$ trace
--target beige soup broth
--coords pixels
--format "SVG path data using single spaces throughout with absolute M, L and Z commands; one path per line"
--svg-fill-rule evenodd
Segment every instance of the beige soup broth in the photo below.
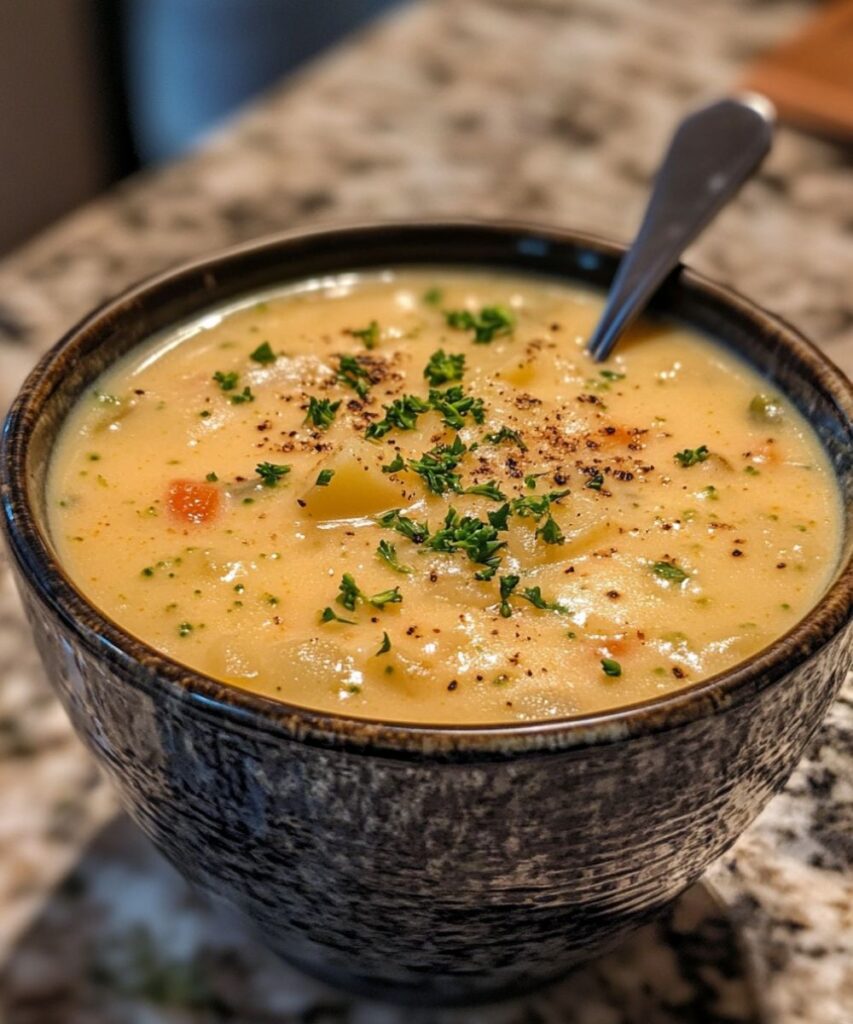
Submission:
M 544 719 L 612 708 L 672 692 L 736 664 L 785 632 L 821 597 L 835 565 L 840 527 L 839 499 L 825 453 L 800 415 L 730 353 L 683 327 L 648 321 L 635 328 L 606 366 L 591 363 L 583 348 L 601 308 L 601 297 L 564 284 L 496 273 L 425 270 L 327 279 L 262 297 L 204 317 L 140 346 L 102 376 L 73 409 L 55 450 L 49 478 L 51 529 L 62 563 L 79 588 L 117 624 L 188 666 L 243 688 L 296 704 L 380 719 L 432 723 L 480 723 Z

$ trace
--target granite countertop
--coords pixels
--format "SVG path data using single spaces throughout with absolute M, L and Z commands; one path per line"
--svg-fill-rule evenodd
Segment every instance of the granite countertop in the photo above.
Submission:
M 212 247 L 288 226 L 429 214 L 522 216 L 628 238 L 636 225 L 651 172 L 671 125 L 686 109 L 733 87 L 748 56 L 789 32 L 809 13 L 807 3 L 763 0 L 453 0 L 409 5 L 262 99 L 186 159 L 143 175 L 81 210 L 0 265 L 0 407 L 5 407 L 34 358 L 95 303 L 149 272 Z M 405 1012 L 353 1002 L 283 966 L 190 891 L 131 825 L 76 739 L 45 682 L 5 567 L 0 575 L 0 1018 L 8 1024 L 88 1024 L 232 1021 L 396 1024 L 409 1018 L 457 1024 L 648 1024 L 743 1022 L 771 1024 L 851 1024 L 853 1020 L 853 688 L 848 684 L 788 785 L 728 854 L 657 924 L 552 990 L 500 1008 L 445 1014 Z M 763 171 L 688 256 L 696 266 L 735 285 L 805 330 L 849 371 L 853 368 L 853 183 L 849 152 L 783 129 Z

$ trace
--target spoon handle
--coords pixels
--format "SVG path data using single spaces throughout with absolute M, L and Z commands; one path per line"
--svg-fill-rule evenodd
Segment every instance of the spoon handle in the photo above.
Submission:
M 773 106 L 761 96 L 749 95 L 739 99 L 725 99 L 697 111 L 680 122 L 657 175 L 641 227 L 631 248 L 622 260 L 611 287 L 605 309 L 589 343 L 589 353 L 597 362 L 606 359 L 624 330 L 642 310 L 676 264 L 682 252 L 753 173 L 771 148 L 774 117 Z

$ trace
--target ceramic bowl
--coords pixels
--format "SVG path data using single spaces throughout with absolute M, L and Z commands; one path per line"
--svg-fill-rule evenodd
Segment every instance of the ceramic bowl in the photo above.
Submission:
M 735 840 L 789 776 L 841 683 L 848 663 L 853 579 L 850 517 L 838 574 L 820 603 L 781 640 L 731 670 L 666 696 L 616 710 L 539 723 L 476 727 L 414 726 L 325 714 L 250 694 L 187 669 L 126 633 L 85 599 L 58 565 L 46 523 L 45 472 L 58 429 L 76 398 L 108 364 L 154 332 L 244 293 L 273 284 L 355 269 L 424 264 L 489 267 L 548 274 L 605 289 L 624 250 L 588 235 L 522 225 L 461 222 L 381 225 L 277 236 L 201 259 L 150 279 L 102 307 L 67 334 L 30 375 L 7 419 L 2 445 L 3 519 L 15 575 L 47 672 L 77 731 L 115 784 L 131 816 L 190 881 L 243 911 L 274 950 L 307 971 L 349 990 L 424 1005 L 484 1000 L 544 983 L 617 941 L 671 901 Z M 852 387 L 835 367 L 792 328 L 732 291 L 683 268 L 671 277 L 657 298 L 656 309 L 723 340 L 759 369 L 810 418 L 829 454 L 850 511 L 853 470 Z

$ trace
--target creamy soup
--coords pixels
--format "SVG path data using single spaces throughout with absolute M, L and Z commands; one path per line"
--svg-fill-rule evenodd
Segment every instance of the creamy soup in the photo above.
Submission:
M 175 659 L 229 683 L 298 705 L 389 720 L 475 723 L 544 719 L 615 707 L 673 692 L 737 663 L 789 629 L 820 598 L 836 565 L 841 509 L 830 466 L 810 427 L 759 376 L 724 349 L 681 326 L 647 321 L 633 329 L 606 366 L 593 364 L 583 350 L 603 301 L 585 290 L 534 278 L 435 270 L 358 276 L 308 283 L 199 318 L 132 351 L 79 400 L 57 444 L 49 476 L 50 524 L 61 561 L 79 588 L 115 622 Z

